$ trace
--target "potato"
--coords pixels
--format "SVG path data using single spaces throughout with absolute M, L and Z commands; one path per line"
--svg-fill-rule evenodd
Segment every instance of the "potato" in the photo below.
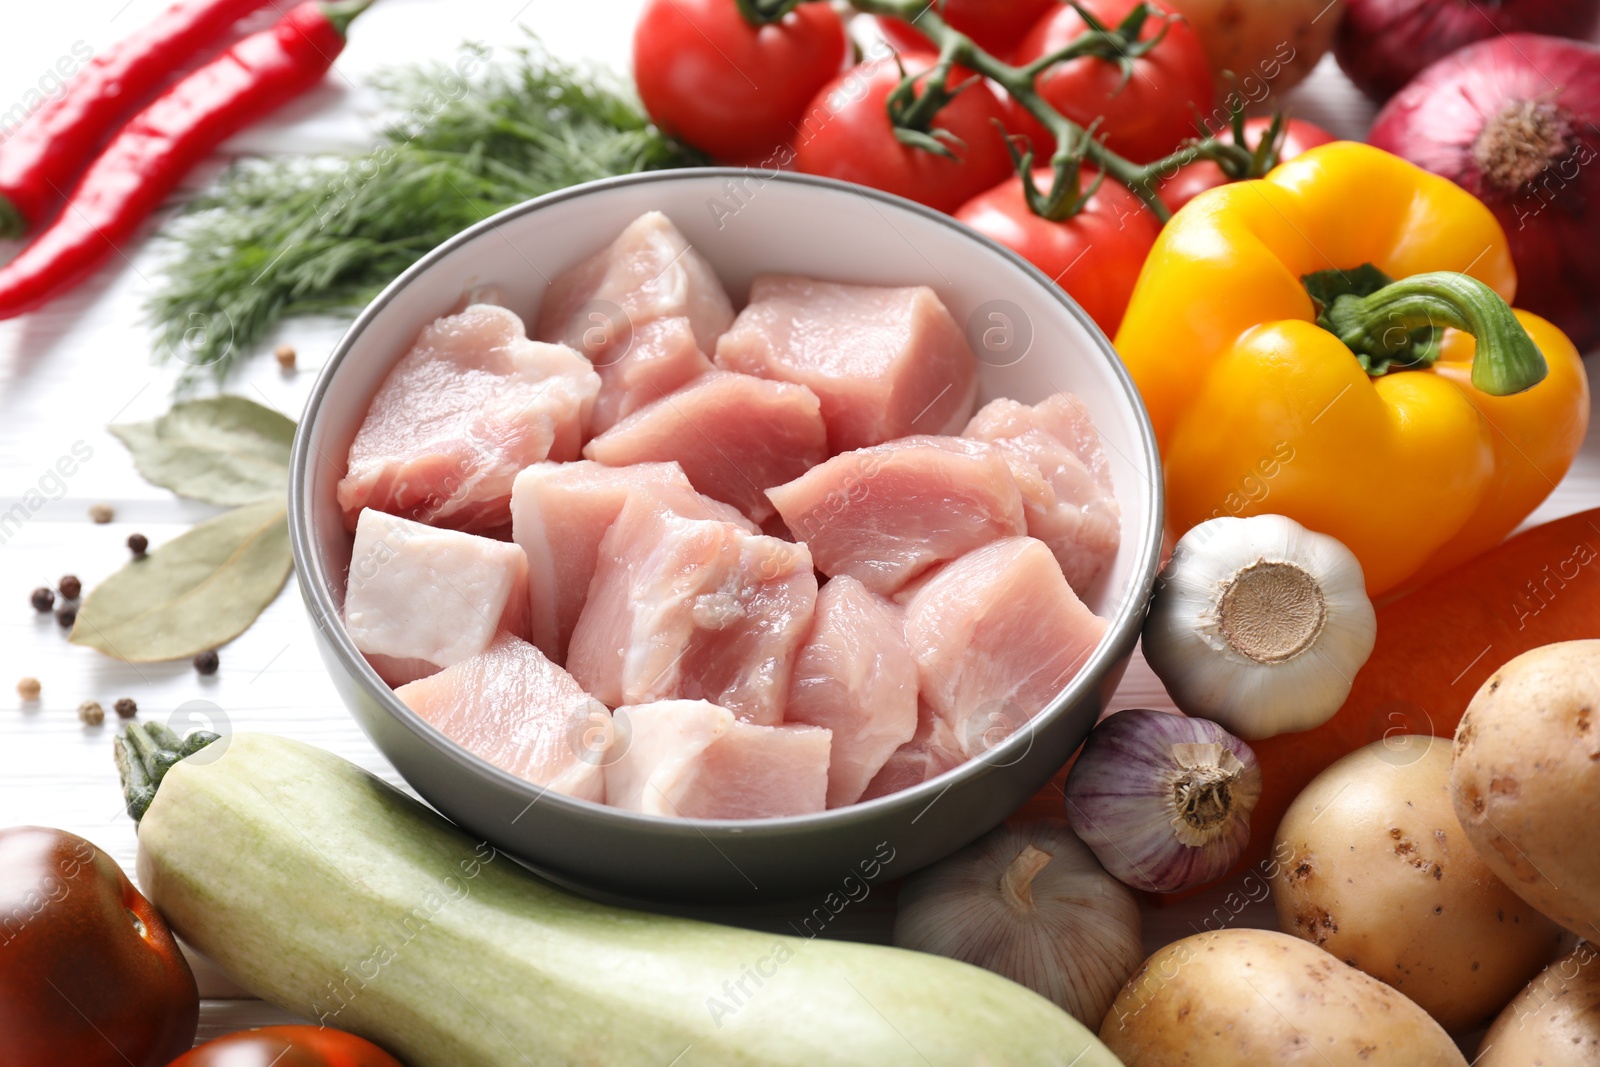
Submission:
M 1600 1061 L 1600 950 L 1585 943 L 1574 952 L 1547 967 L 1508 1005 L 1484 1037 L 1476 1067 L 1591 1067 Z
M 1285 858 L 1271 880 L 1280 929 L 1313 942 L 1345 962 L 1400 990 L 1452 1033 L 1483 1027 L 1557 951 L 1562 931 L 1511 891 L 1474 850 L 1456 819 L 1449 792 L 1450 742 L 1443 738 L 1398 735 L 1367 746 L 1334 763 L 1308 785 L 1289 808 L 1277 832 L 1273 855 Z
M 1537 909 L 1582 937 L 1600 941 L 1600 849 L 1596 843 L 1596 823 L 1600 818 L 1600 640 L 1586 640 L 1547 645 L 1515 657 L 1490 677 L 1474 696 L 1457 730 L 1451 779 L 1456 814 L 1469 839 L 1499 878 Z
M 1303 81 L 1330 47 L 1343 9 L 1342 0 L 1215 0 L 1163 0 L 1167 6 L 1187 18 L 1201 38 L 1217 83 L 1219 103 L 1226 109 L 1227 94 L 1237 92 L 1250 102 L 1259 102 L 1269 93 L 1278 94 Z M 1223 72 L 1231 71 L 1235 78 L 1231 82 Z
M 1266 1064 L 1313 1067 L 1464 1067 L 1466 1061 L 1450 1038 L 1429 1016 L 1401 994 L 1300 939 L 1272 931 L 1227 929 L 1197 934 L 1168 945 L 1149 958 L 1122 989 L 1101 1027 L 1100 1038 L 1129 1067 L 1235 1067 Z

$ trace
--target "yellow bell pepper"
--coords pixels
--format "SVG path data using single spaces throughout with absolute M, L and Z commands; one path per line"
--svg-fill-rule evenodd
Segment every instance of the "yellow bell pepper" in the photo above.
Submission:
M 1175 536 L 1215 516 L 1281 513 L 1344 542 L 1360 558 L 1371 595 L 1410 585 L 1480 553 L 1507 536 L 1563 478 L 1587 431 L 1589 400 L 1583 365 L 1572 343 L 1546 320 L 1509 308 L 1517 283 L 1505 235 L 1488 209 L 1453 183 L 1370 146 L 1340 142 L 1307 152 L 1259 180 L 1226 185 L 1198 197 L 1167 223 L 1142 272 L 1115 343 L 1150 410 L 1164 461 L 1168 526 Z

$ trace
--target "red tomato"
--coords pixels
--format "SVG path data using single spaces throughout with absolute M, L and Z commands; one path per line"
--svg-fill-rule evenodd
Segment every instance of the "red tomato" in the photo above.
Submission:
M 954 217 L 1020 254 L 1066 290 L 1110 337 L 1116 334 L 1143 263 L 1161 230 L 1157 219 L 1130 190 L 1108 178 L 1078 214 L 1060 223 L 1035 216 L 1026 205 L 1020 177 L 1015 177 L 975 198 L 956 212 Z M 1053 177 L 1050 169 L 1038 169 L 1033 176 L 1040 189 L 1047 189 Z M 1086 186 L 1095 176 L 1086 170 L 1083 179 Z
M 1158 195 L 1174 213 L 1203 191 L 1228 183 L 1228 179 L 1220 167 L 1211 160 L 1201 160 L 1181 166 L 1170 178 L 1158 178 Z M 1335 138 L 1325 130 L 1309 122 L 1291 119 L 1287 123 L 1287 132 L 1280 151 L 1279 162 L 1287 161 L 1315 147 L 1332 142 Z M 1259 144 L 1261 136 L 1271 123 L 1271 117 L 1248 118 L 1245 123 L 1247 144 L 1253 149 Z
M 1039 77 L 1037 85 L 1044 98 L 1063 115 L 1086 127 L 1098 117 L 1104 120 L 1096 132 L 1111 150 L 1135 162 L 1149 162 L 1174 152 L 1184 139 L 1199 134 L 1198 119 L 1209 118 L 1214 99 L 1213 79 L 1201 40 L 1187 20 L 1175 19 L 1167 24 L 1165 37 L 1151 52 L 1133 62 L 1133 75 L 1124 86 L 1120 63 L 1090 56 L 1055 65 Z M 1054 14 L 1039 22 L 1019 47 L 1015 60 L 1020 66 L 1065 46 L 1086 30 L 1086 24 L 1072 7 L 1061 5 Z M 1115 27 L 1139 0 L 1082 0 L 1082 6 L 1104 24 Z M 1162 27 L 1154 17 L 1146 23 L 1140 39 L 1150 40 Z M 1013 102 L 1013 110 L 1022 115 L 1017 128 L 1037 128 L 1035 121 Z M 1048 157 L 1053 145 L 1039 149 L 1040 157 Z
M 935 116 L 934 127 L 947 130 L 961 142 L 951 145 L 957 160 L 897 141 L 886 109 L 886 98 L 902 78 L 898 67 L 892 60 L 877 60 L 852 68 L 820 92 L 794 141 L 794 167 L 801 172 L 831 177 L 891 192 L 948 212 L 1004 179 L 1013 169 L 1003 136 L 995 122 L 1004 118 L 1004 108 L 985 81 L 972 83 Z M 923 71 L 933 64 L 933 56 L 909 55 L 900 58 L 909 74 Z M 971 75 L 952 71 L 951 81 L 957 83 Z
M 350 1033 L 307 1025 L 296 1027 L 263 1027 L 257 1030 L 243 1030 L 212 1040 L 172 1061 L 169 1067 L 400 1067 L 400 1061 L 372 1043 Z
M 941 0 L 933 5 L 950 26 L 969 36 L 984 50 L 1002 59 L 1008 58 L 1031 29 L 1060 0 Z M 936 51 L 927 38 L 902 20 L 879 15 L 878 22 L 886 38 L 902 51 Z
M 736 162 L 758 162 L 790 140 L 804 110 L 820 88 L 842 70 L 847 50 L 846 30 L 837 13 L 826 3 L 804 3 L 775 23 L 757 28 L 743 18 L 734 0 L 648 0 L 635 30 L 633 45 L 634 76 L 640 98 L 654 121 L 669 133 L 719 159 Z
M 0 830 L 0 1063 L 12 1067 L 161 1067 L 192 1044 L 200 1005 L 195 979 L 173 936 L 159 914 L 112 859 L 83 838 L 61 830 L 25 826 Z
M 173 1061 L 168 1067 L 401 1067 L 400 1063 L 381 1048 L 352 1034 L 313 1025 L 287 1025 L 261 1028 L 230 1034 L 205 1043 Z

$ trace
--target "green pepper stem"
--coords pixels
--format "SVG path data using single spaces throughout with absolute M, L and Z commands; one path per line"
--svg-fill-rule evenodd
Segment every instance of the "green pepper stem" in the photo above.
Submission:
M 342 37 L 347 38 L 350 24 L 361 14 L 370 7 L 376 0 L 324 0 L 320 5 L 324 16 Z
M 0 238 L 17 238 L 23 236 L 28 228 L 27 220 L 11 201 L 4 196 L 0 194 Z
M 1470 333 L 1477 341 L 1471 376 L 1473 387 L 1491 396 L 1508 396 L 1530 389 L 1545 378 L 1549 370 L 1541 353 L 1508 304 L 1485 283 L 1461 272 L 1440 271 L 1415 275 L 1390 284 L 1366 296 L 1342 295 L 1324 312 L 1334 334 L 1356 353 L 1402 349 L 1411 342 L 1411 331 L 1428 327 L 1449 327 Z

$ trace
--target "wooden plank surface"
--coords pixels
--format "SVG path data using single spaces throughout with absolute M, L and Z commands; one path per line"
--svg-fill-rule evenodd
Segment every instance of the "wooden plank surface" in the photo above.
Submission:
M 141 311 L 160 261 L 160 249 L 142 240 L 75 294 L 30 317 L 0 324 L 0 515 L 36 491 L 49 500 L 22 523 L 0 524 L 0 825 L 37 824 L 62 827 L 91 839 L 132 871 L 135 827 L 123 812 L 110 753 L 115 720 L 95 729 L 81 726 L 74 711 L 83 700 L 136 699 L 145 719 L 220 729 L 277 731 L 334 751 L 398 784 L 400 780 L 346 713 L 324 671 L 293 582 L 250 631 L 223 650 L 217 675 L 201 678 L 187 664 L 125 665 L 68 644 L 50 616 L 36 616 L 27 605 L 28 590 L 72 572 L 89 588 L 123 563 L 127 535 L 137 530 L 159 545 L 214 509 L 181 501 L 141 480 L 105 424 L 156 416 L 169 404 L 172 374 L 150 363 L 150 335 Z M 448 56 L 450 43 L 471 38 L 497 49 L 515 47 L 530 26 L 559 54 L 624 68 L 637 0 L 565 3 L 554 0 L 384 0 L 355 26 L 351 45 L 325 86 L 278 119 L 242 136 L 195 180 L 216 172 L 227 155 L 360 147 L 370 136 L 371 97 L 358 87 L 363 75 L 387 64 Z M 47 72 L 78 43 L 98 50 L 159 12 L 162 0 L 79 0 L 71 4 L 24 5 L 7 12 L 7 30 L 0 38 L 0 114 L 48 82 Z M 319 364 L 343 330 L 343 319 L 292 322 L 267 345 L 288 341 L 300 351 L 299 372 L 284 376 L 268 355 L 251 359 L 229 388 L 297 417 Z M 1247 886 L 1225 886 L 1184 906 L 1148 911 L 1145 938 L 1153 947 L 1189 932 L 1208 914 L 1231 924 L 1270 925 L 1270 916 Z M 1295 112 L 1346 136 L 1360 136 L 1371 112 L 1328 61 L 1291 100 Z M 229 1030 L 289 1019 L 287 1013 L 249 998 L 202 964 L 203 1007 L 201 1040 Z M 1592 438 L 1576 468 L 1534 517 L 1539 521 L 1600 503 L 1600 453 Z M 892 914 L 890 889 L 845 912 L 829 935 L 886 941 Z M 1117 697 L 1117 706 L 1169 706 L 1159 684 L 1137 658 Z M 717 912 L 709 917 L 778 929 L 805 909 L 777 907 L 750 913 Z M 25 674 L 43 683 L 42 701 L 23 706 L 12 687 Z M 115 508 L 115 522 L 94 526 L 86 515 L 95 502 Z M 58 477 L 57 460 L 90 451 L 69 477 Z

